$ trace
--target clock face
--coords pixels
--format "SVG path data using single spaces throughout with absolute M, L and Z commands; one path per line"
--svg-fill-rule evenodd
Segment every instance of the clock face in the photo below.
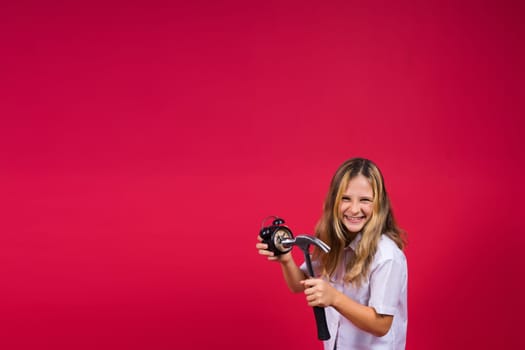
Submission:
M 283 240 L 287 239 L 291 239 L 294 237 L 293 236 L 289 230 L 285 228 L 280 228 L 275 232 L 274 237 L 274 245 L 279 251 L 283 252 L 287 252 L 292 249 L 290 248 L 292 247 L 285 247 L 282 243 Z

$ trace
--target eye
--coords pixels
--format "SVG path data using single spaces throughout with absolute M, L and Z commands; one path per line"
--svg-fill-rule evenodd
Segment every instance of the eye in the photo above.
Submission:
M 346 202 L 350 201 L 350 197 L 347 196 L 343 196 L 341 200 L 344 202 Z
M 362 197 L 361 202 L 367 203 L 371 203 L 372 201 L 372 199 L 368 198 L 363 198 Z

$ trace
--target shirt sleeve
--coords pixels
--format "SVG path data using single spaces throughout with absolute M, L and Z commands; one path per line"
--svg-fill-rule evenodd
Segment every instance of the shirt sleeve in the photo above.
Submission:
M 407 270 L 406 261 L 400 261 L 393 259 L 388 259 L 375 268 L 370 275 L 370 297 L 368 305 L 369 306 L 374 308 L 378 314 L 391 315 L 395 314 L 396 307 L 401 301 L 400 299 L 407 283 Z
M 321 269 L 320 270 L 320 265 L 319 261 L 315 260 L 313 260 L 312 263 L 312 267 L 314 271 L 315 276 L 313 277 L 319 277 Z M 309 276 L 308 270 L 306 265 L 306 261 L 302 263 L 299 268 L 306 276 Z

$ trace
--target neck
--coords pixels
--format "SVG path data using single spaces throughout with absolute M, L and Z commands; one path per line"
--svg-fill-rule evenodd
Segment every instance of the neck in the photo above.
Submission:
M 349 232 L 345 232 L 345 247 L 349 245 L 356 237 L 358 234 L 359 233 Z

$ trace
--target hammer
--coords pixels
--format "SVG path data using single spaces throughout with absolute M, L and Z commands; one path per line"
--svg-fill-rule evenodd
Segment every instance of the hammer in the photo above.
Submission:
M 316 246 L 326 253 L 330 252 L 330 247 L 321 240 L 315 237 L 307 235 L 299 235 L 294 238 L 286 239 L 280 243 L 285 247 L 298 246 L 303 251 L 308 272 L 311 278 L 315 277 L 311 261 L 309 250 L 310 245 L 312 244 Z M 319 340 L 328 340 L 330 337 L 326 321 L 326 317 L 324 308 L 317 306 L 313 306 L 316 321 Z

